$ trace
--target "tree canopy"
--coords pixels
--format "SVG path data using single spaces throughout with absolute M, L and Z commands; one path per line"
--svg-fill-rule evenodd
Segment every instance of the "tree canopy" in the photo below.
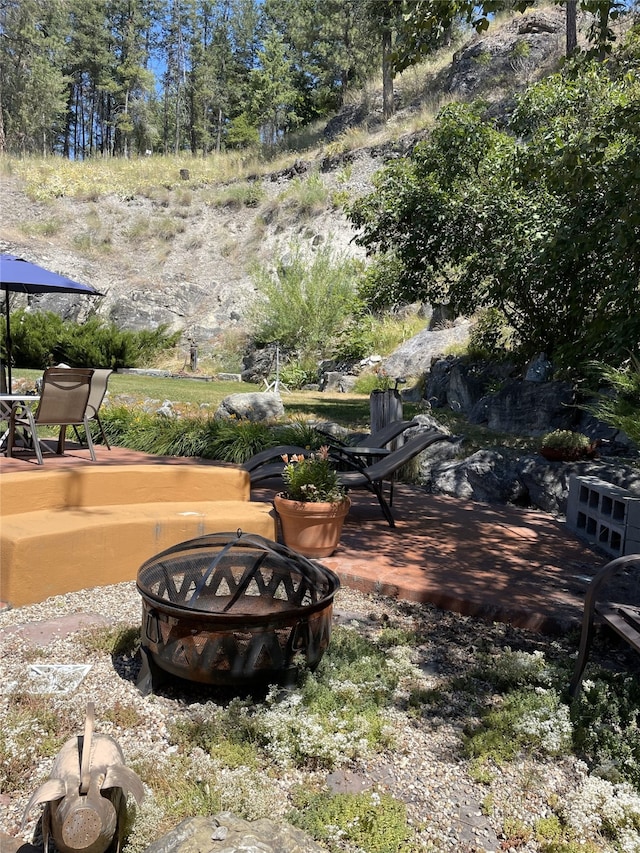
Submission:
M 287 129 L 338 108 L 351 87 L 362 84 L 380 63 L 380 46 L 371 36 L 373 25 L 366 0 L 137 0 L 1 0 L 0 13 L 0 151 L 15 153 L 60 153 L 78 160 L 96 155 L 123 156 L 147 151 L 207 153 L 225 146 L 277 140 Z
M 457 312 L 469 314 L 483 307 L 500 309 L 515 332 L 516 349 L 526 358 L 542 350 L 568 368 L 592 358 L 619 365 L 640 343 L 640 90 L 638 38 L 613 60 L 579 65 L 532 85 L 519 99 L 504 128 L 488 117 L 485 103 L 453 104 L 442 110 L 429 140 L 417 146 L 412 157 L 397 161 L 378 173 L 375 191 L 352 205 L 351 220 L 361 229 L 359 240 L 372 254 L 394 259 L 398 277 L 392 299 L 449 301 Z

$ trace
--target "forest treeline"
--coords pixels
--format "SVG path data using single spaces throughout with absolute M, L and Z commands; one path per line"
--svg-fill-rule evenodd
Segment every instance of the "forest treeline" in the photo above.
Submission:
M 277 139 L 279 134 L 338 108 L 351 88 L 362 84 L 379 62 L 381 40 L 377 38 L 369 0 L 158 0 L 12 0 L 0 3 L 3 145 L 9 153 L 49 153 L 55 151 L 69 157 L 187 151 L 202 153 Z
M 360 88 L 376 71 L 382 75 L 384 112 L 387 117 L 393 111 L 393 74 L 451 38 L 457 27 L 486 28 L 489 16 L 502 8 L 523 11 L 533 0 L 354 0 L 0 0 L 0 152 L 43 154 L 57 153 L 70 158 L 188 152 L 204 155 L 225 149 L 278 141 L 284 133 L 338 110 L 351 90 Z M 613 0 L 566 1 L 568 44 L 577 5 L 594 16 L 593 42 L 604 51 L 612 19 L 630 4 Z

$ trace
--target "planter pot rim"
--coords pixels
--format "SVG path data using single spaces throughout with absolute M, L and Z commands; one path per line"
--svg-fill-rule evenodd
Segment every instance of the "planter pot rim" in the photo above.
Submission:
M 295 505 L 296 509 L 303 511 L 307 509 L 311 510 L 313 507 L 325 509 L 330 506 L 339 509 L 343 508 L 346 504 L 350 505 L 351 501 L 348 495 L 345 495 L 340 501 L 305 501 L 289 498 L 283 493 L 276 493 L 275 498 L 280 502 L 286 502 L 291 505 Z

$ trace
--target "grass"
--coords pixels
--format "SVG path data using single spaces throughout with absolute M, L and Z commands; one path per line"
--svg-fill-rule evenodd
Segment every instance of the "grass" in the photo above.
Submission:
M 161 377 L 136 374 L 124 374 L 114 373 L 109 380 L 109 393 L 111 397 L 122 396 L 140 401 L 151 400 L 161 402 L 168 400 L 197 408 L 204 407 L 214 411 L 223 399 L 230 394 L 251 392 L 261 390 L 260 386 L 247 383 L 228 381 L 223 382 Z M 290 394 L 283 394 L 283 400 L 286 416 L 331 421 L 358 429 L 367 427 L 370 417 L 368 396 L 360 394 L 338 394 L 334 397 L 325 393 L 296 391 Z M 13 381 L 23 378 L 32 383 L 42 375 L 42 370 L 13 368 Z

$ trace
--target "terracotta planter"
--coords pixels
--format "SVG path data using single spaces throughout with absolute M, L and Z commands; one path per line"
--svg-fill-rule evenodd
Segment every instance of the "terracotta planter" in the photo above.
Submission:
M 343 523 L 351 505 L 349 497 L 345 497 L 340 503 L 302 502 L 287 499 L 277 494 L 274 498 L 274 505 L 280 519 L 284 544 L 306 557 L 319 557 L 331 555 L 339 544 Z
M 560 449 L 545 447 L 541 447 L 539 451 L 542 456 L 549 461 L 576 461 L 581 459 L 594 458 L 597 454 L 597 442 L 593 442 L 588 448 L 582 449 Z

